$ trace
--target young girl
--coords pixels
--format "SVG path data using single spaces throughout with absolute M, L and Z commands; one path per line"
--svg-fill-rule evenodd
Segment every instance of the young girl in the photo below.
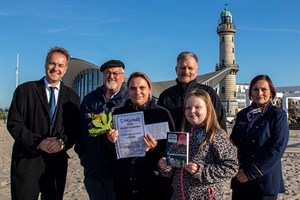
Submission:
M 184 131 L 190 133 L 189 155 L 189 163 L 183 168 L 179 169 L 168 166 L 164 157 L 159 160 L 159 167 L 163 176 L 169 177 L 173 175 L 173 186 L 174 192 L 172 196 L 173 200 L 177 199 L 188 200 L 195 199 L 199 200 L 214 199 L 222 199 L 223 195 L 223 184 L 229 179 L 235 176 L 238 170 L 237 150 L 235 146 L 230 142 L 229 137 L 225 131 L 220 128 L 209 94 L 203 90 L 193 89 L 186 95 L 184 102 L 184 117 L 181 128 Z

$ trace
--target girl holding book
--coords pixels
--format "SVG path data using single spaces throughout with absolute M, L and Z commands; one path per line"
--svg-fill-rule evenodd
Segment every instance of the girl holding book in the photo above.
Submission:
M 231 142 L 228 135 L 224 130 L 220 128 L 209 94 L 203 90 L 197 89 L 192 89 L 186 96 L 184 102 L 184 117 L 182 122 L 181 131 L 189 133 L 189 163 L 181 168 L 177 168 L 169 166 L 166 161 L 165 156 L 159 160 L 159 169 L 163 176 L 169 177 L 173 176 L 173 182 L 172 184 L 174 191 L 172 199 L 176 199 L 190 200 L 195 199 L 199 200 L 214 199 L 222 199 L 223 195 L 223 183 L 236 175 L 238 170 L 237 149 Z

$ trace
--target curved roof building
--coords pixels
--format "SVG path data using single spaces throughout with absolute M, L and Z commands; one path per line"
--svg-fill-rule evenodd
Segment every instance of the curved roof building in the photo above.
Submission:
M 80 96 L 81 100 L 82 100 L 85 95 L 94 90 L 103 83 L 103 77 L 98 66 L 87 61 L 75 58 L 71 58 L 71 59 L 69 63 L 69 68 L 63 79 L 64 83 L 71 88 Z
M 64 83 L 75 91 L 79 95 L 82 101 L 84 96 L 95 89 L 103 84 L 103 75 L 98 66 L 87 61 L 75 58 L 71 58 L 67 72 L 63 79 Z M 217 72 L 213 72 L 206 74 L 201 75 L 197 77 L 197 82 L 204 84 L 214 87 L 231 71 L 227 69 L 219 70 Z M 161 92 L 166 89 L 176 84 L 175 80 L 167 80 L 165 81 L 153 82 L 153 94 L 154 98 L 158 98 Z M 127 79 L 125 77 L 125 82 Z

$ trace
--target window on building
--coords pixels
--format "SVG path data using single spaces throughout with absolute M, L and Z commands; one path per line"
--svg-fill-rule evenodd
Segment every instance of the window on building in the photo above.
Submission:
M 238 109 L 242 109 L 246 107 L 246 106 L 245 102 L 238 102 Z
M 222 93 L 225 93 L 225 87 L 222 87 Z

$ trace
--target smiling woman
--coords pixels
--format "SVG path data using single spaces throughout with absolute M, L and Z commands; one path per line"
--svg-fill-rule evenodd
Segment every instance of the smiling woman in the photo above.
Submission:
M 116 160 L 114 167 L 114 184 L 116 192 L 116 199 L 119 200 L 135 199 L 139 200 L 166 199 L 170 196 L 171 189 L 170 180 L 169 178 L 164 178 L 159 175 L 157 169 L 157 163 L 160 157 L 162 157 L 164 153 L 166 143 L 165 139 L 157 140 L 151 134 L 146 134 L 143 139 L 146 146 L 145 150 L 147 154 L 143 157 L 138 157 L 124 158 Z M 135 112 L 142 111 L 144 116 L 145 125 L 156 124 L 163 122 L 167 123 L 171 131 L 174 131 L 174 125 L 173 120 L 168 110 L 155 104 L 154 100 L 152 100 L 152 86 L 150 80 L 146 74 L 139 72 L 135 72 L 130 75 L 127 84 L 130 99 L 127 100 L 124 106 L 116 109 L 112 114 L 116 115 Z M 108 133 L 108 138 L 112 143 L 116 143 L 120 133 L 116 130 L 114 130 Z
M 152 85 L 148 77 L 144 74 L 142 73 L 136 72 L 132 74 L 131 75 L 128 80 L 127 85 L 129 93 L 129 95 L 133 104 L 137 106 L 141 106 L 145 105 L 148 101 L 152 100 L 151 89 L 152 91 Z
M 279 193 L 285 193 L 285 188 L 283 180 L 281 159 L 286 149 L 289 137 L 289 129 L 287 119 L 287 115 L 285 111 L 273 105 L 271 101 L 276 97 L 276 91 L 274 86 L 268 75 L 258 75 L 251 80 L 249 91 L 249 97 L 253 100 L 252 104 L 238 113 L 234 127 L 230 136 L 233 142 L 237 146 L 239 153 L 239 171 L 236 177 L 232 179 L 231 186 L 233 190 L 232 200 L 244 199 L 246 200 L 257 199 L 261 200 L 263 199 L 276 200 Z

